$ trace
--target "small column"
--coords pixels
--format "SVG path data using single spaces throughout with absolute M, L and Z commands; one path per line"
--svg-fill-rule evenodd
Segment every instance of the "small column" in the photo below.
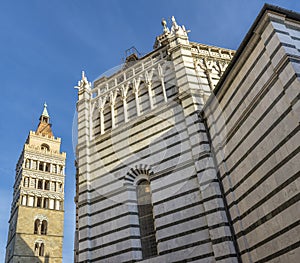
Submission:
M 165 86 L 164 79 L 162 76 L 161 81 L 162 88 L 164 99 L 164 101 L 167 102 L 167 96 Z
M 154 106 L 153 105 L 152 89 L 152 84 L 150 80 L 149 82 L 146 82 L 147 87 L 148 89 L 149 99 L 150 105 L 150 109 L 153 109 Z
M 124 97 L 122 98 L 123 102 L 123 106 L 124 116 L 124 121 L 125 123 L 128 122 L 128 118 L 127 105 L 126 97 Z
M 52 173 L 52 163 L 50 163 L 49 166 L 49 172 Z
M 46 171 L 46 162 L 44 162 L 43 165 L 43 171 Z
M 134 90 L 136 104 L 137 116 L 140 116 L 140 108 L 138 95 L 139 89 L 140 79 L 136 80 L 135 78 L 133 81 L 133 92 Z
M 146 80 L 145 82 L 148 89 L 149 99 L 150 105 L 150 109 L 153 109 L 153 103 L 152 88 L 152 79 L 153 71 L 151 73 L 150 71 L 150 75 L 146 70 L 145 75 L 145 80 Z
M 112 129 L 115 128 L 115 111 L 114 109 L 117 93 L 116 89 L 115 91 L 111 91 L 110 94 L 110 98 L 111 114 L 111 119 Z
M 167 102 L 167 98 L 165 86 L 164 79 L 163 70 L 161 66 L 159 64 L 158 67 L 158 72 L 161 82 L 163 95 L 164 97 L 164 101 Z
M 114 103 L 110 103 L 111 109 L 111 120 L 112 128 L 115 128 L 115 120 L 114 107 Z
M 59 200 L 55 200 L 55 210 L 60 210 L 60 204 Z
M 22 195 L 20 199 L 21 200 L 20 204 L 22 205 L 26 205 L 27 207 L 27 196 L 26 195 Z
M 135 95 L 136 106 L 137 112 L 137 116 L 140 116 L 140 112 L 139 101 L 138 94 L 138 90 L 136 90 L 134 91 Z
M 105 130 L 104 123 L 104 109 L 106 101 L 106 96 L 102 97 L 100 97 L 98 101 L 99 106 L 100 120 L 100 133 L 103 134 L 104 134 Z
M 104 134 L 104 107 L 100 107 L 99 111 L 100 115 L 100 130 L 101 134 Z
M 29 169 L 32 169 L 33 167 L 33 160 L 31 159 L 30 158 Z
M 129 83 L 125 86 L 126 85 L 122 85 L 121 90 L 121 95 L 123 103 L 124 121 L 126 123 L 128 120 L 127 103 L 127 95 L 129 87 Z

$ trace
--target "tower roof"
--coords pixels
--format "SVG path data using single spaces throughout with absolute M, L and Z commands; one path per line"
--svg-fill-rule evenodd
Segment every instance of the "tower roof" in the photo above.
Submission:
M 50 117 L 47 109 L 47 105 L 45 101 L 44 106 L 44 108 L 42 113 L 39 119 L 40 121 L 36 131 L 36 134 L 40 134 L 44 136 L 53 137 L 53 135 L 50 122 Z
M 42 117 L 43 116 L 50 118 L 47 110 L 47 106 L 46 101 L 44 104 L 44 108 L 42 113 Z

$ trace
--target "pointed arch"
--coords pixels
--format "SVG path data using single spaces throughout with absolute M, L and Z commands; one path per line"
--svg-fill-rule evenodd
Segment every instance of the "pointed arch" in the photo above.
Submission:
M 136 100 L 135 93 L 135 89 L 134 84 L 129 82 L 128 84 L 126 97 L 127 109 L 127 119 L 130 120 L 136 117 L 137 115 Z
M 120 90 L 117 90 L 116 93 L 115 102 L 114 115 L 115 123 L 115 127 L 117 127 L 122 123 L 124 122 L 124 109 L 122 95 Z

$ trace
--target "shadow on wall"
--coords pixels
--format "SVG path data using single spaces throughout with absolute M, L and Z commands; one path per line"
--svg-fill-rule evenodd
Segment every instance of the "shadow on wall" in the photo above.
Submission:
M 38 256 L 40 252 L 44 253 L 43 248 L 44 247 L 36 246 L 37 242 L 41 244 L 42 240 L 37 239 L 36 241 L 33 241 L 32 246 L 25 241 L 19 236 L 18 235 L 14 238 L 16 238 L 15 243 L 15 250 L 10 252 L 9 251 L 6 259 L 6 263 L 18 262 L 27 263 L 50 263 L 50 259 L 49 254 L 45 254 L 45 256 Z M 10 253 L 12 254 L 10 256 L 9 253 Z

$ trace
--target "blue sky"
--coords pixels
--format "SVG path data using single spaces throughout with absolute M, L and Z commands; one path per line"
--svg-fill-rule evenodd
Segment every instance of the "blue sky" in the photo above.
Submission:
M 150 52 L 156 36 L 162 33 L 161 21 L 162 17 L 169 19 L 173 14 L 179 24 L 184 24 L 191 32 L 188 37 L 193 41 L 232 49 L 236 50 L 265 2 L 258 0 L 226 0 L 171 1 L 163 0 L 141 1 L 87 0 L 22 0 L 1 0 L 0 5 L 0 78 L 1 82 L 0 129 L 1 146 L 0 153 L 0 174 L 1 178 L 0 193 L 0 262 L 4 262 L 8 224 L 14 179 L 14 169 L 29 131 L 36 129 L 45 100 L 47 104 L 55 136 L 62 137 L 62 150 L 67 152 L 65 195 L 65 221 L 63 262 L 68 263 L 73 261 L 74 208 L 75 182 L 74 155 L 72 145 L 72 124 L 77 96 L 74 86 L 81 77 L 81 71 L 85 70 L 89 80 L 93 81 L 104 72 L 120 64 L 125 55 L 124 51 L 134 45 L 143 54 Z M 268 1 L 273 4 L 300 12 L 300 1 L 296 0 Z

